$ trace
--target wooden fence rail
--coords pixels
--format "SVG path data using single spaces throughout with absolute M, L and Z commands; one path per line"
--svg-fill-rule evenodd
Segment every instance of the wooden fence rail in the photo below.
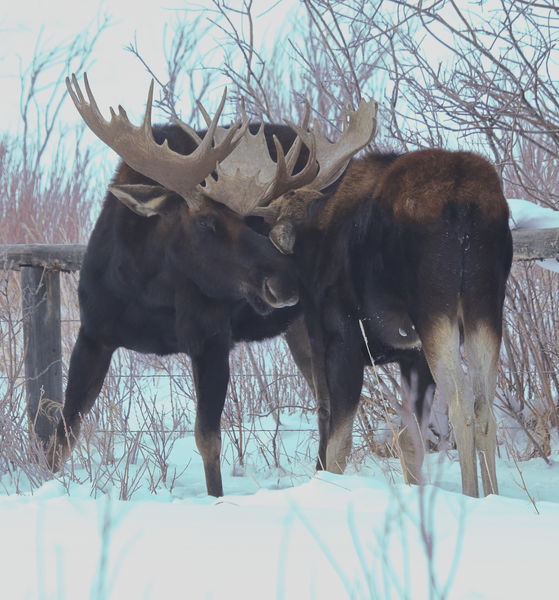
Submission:
M 63 401 L 61 341 L 60 317 L 61 313 L 59 272 L 71 272 L 80 270 L 86 245 L 73 244 L 53 245 L 47 244 L 17 245 L 0 245 L 0 270 L 21 270 L 22 310 L 24 325 L 25 373 L 28 416 L 39 438 L 47 442 L 53 430 L 53 418 Z M 550 259 L 559 260 L 559 229 L 549 229 L 529 230 L 513 230 L 514 259 L 519 261 Z

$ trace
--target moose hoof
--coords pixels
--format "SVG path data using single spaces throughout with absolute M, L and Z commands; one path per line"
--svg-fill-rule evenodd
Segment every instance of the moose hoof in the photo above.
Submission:
M 64 463 L 68 458 L 71 451 L 66 440 L 61 442 L 54 436 L 46 451 L 46 460 L 49 470 L 55 473 L 59 471 Z

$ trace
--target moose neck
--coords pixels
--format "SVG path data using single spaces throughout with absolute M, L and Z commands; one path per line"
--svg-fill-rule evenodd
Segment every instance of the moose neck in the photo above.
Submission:
M 317 288 L 326 286 L 336 278 L 345 278 L 347 269 L 360 272 L 358 276 L 368 277 L 376 253 L 379 236 L 377 230 L 382 219 L 376 199 L 376 188 L 381 184 L 384 170 L 400 155 L 393 153 L 372 153 L 352 161 L 341 179 L 321 197 L 308 202 L 305 218 L 297 221 L 296 228 L 296 240 L 294 251 L 300 278 L 303 284 Z

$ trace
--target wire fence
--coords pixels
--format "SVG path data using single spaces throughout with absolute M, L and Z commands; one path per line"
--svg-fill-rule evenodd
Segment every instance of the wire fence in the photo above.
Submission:
M 104 396 L 94 411 L 95 428 L 99 435 L 112 435 L 121 438 L 131 435 L 164 435 L 186 436 L 194 434 L 194 428 L 190 426 L 195 410 L 193 387 L 188 362 L 183 359 L 156 360 L 158 364 L 154 371 L 152 357 L 133 357 L 124 352 L 114 364 L 106 377 Z M 270 362 L 260 356 L 250 362 L 246 356 L 234 357 L 230 377 L 229 402 L 224 413 L 223 426 L 225 431 L 244 438 L 253 435 L 273 436 L 284 433 L 299 433 L 317 437 L 317 426 L 303 423 L 295 428 L 291 422 L 286 426 L 277 423 L 273 426 L 257 421 L 276 414 L 299 410 L 311 415 L 315 412 L 315 403 L 302 376 L 287 357 L 289 352 L 285 346 L 280 350 L 282 355 L 273 370 L 265 367 Z M 376 436 L 382 440 L 395 433 L 398 409 L 393 404 L 400 396 L 396 377 L 393 372 L 387 379 L 381 375 L 381 380 L 377 380 L 377 375 L 369 376 L 363 394 L 366 400 L 356 419 L 356 431 L 362 436 Z M 20 308 L 13 305 L 7 307 L 9 318 L 4 318 L 0 310 L 0 352 L 5 333 L 10 340 L 10 351 L 15 349 L 18 355 L 9 357 L 11 369 L 5 369 L 0 357 L 0 385 L 8 385 L 20 395 L 19 405 L 24 413 L 26 375 L 13 366 L 21 363 L 24 346 L 22 335 L 25 325 L 25 319 Z M 63 316 L 60 320 L 60 328 L 63 333 L 63 347 L 61 385 L 66 386 L 66 367 L 69 354 L 79 323 L 76 293 L 77 277 L 71 276 L 63 278 Z M 498 430 L 512 434 L 529 433 L 528 428 L 541 429 L 541 418 L 533 418 L 533 406 L 524 406 L 517 412 L 505 405 L 497 407 L 501 416 Z M 530 378 L 557 377 L 557 371 L 541 364 L 524 364 L 502 364 L 502 373 L 512 381 L 517 371 L 522 371 L 522 376 Z M 163 387 L 179 406 L 169 412 L 182 412 L 180 419 L 175 417 L 163 424 L 155 402 L 160 399 Z M 138 427 L 127 422 L 126 415 L 115 419 L 115 411 L 130 414 L 132 404 L 139 402 L 146 413 L 152 410 L 157 412 Z M 4 308 L 7 299 L 13 300 L 18 294 L 4 294 Z M 4 286 L 14 278 L 4 277 Z M 534 440 L 534 446 L 540 448 L 538 431 L 538 440 Z M 150 382 L 159 382 L 150 388 Z

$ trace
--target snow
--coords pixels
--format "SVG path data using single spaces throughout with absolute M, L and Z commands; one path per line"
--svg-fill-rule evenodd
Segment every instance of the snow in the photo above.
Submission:
M 538 229 L 559 228 L 559 211 L 546 207 L 521 199 L 507 199 L 511 213 L 510 224 L 511 229 Z M 547 259 L 542 261 L 535 261 L 539 266 L 552 271 L 559 272 L 559 261 L 554 259 Z
M 177 441 L 169 457 L 169 468 L 183 471 L 172 488 L 161 486 L 152 493 L 143 478 L 132 500 L 118 501 L 119 487 L 108 485 L 106 494 L 96 494 L 83 468 L 75 468 L 72 477 L 61 476 L 43 484 L 35 493 L 14 494 L 5 475 L 2 482 L 7 494 L 0 497 L 0 528 L 7 543 L 0 545 L 2 598 L 56 599 L 187 598 L 197 599 L 388 598 L 516 599 L 549 596 L 555 588 L 555 534 L 559 529 L 559 464 L 536 459 L 518 463 L 506 457 L 506 448 L 502 447 L 498 467 L 502 495 L 473 500 L 460 494 L 460 473 L 455 452 L 428 455 L 425 472 L 429 485 L 420 488 L 403 485 L 398 461 L 371 457 L 361 464 L 352 464 L 345 475 L 313 472 L 314 439 L 307 437 L 308 452 L 302 452 L 301 433 L 292 431 L 297 424 L 303 430 L 313 421 L 297 413 L 283 420 L 283 469 L 272 469 L 248 448 L 244 475 L 230 465 L 231 448 L 226 437 L 223 462 L 225 497 L 217 499 L 206 496 L 201 464 L 191 434 Z
M 452 598 L 507 598 L 546 597 L 554 585 L 554 536 L 548 534 L 558 526 L 559 505 L 543 504 L 537 517 L 526 502 L 496 498 L 473 500 L 428 487 L 423 490 L 381 486 L 375 479 L 321 474 L 303 485 L 285 491 L 261 491 L 252 496 L 230 497 L 209 504 L 186 499 L 164 505 L 147 501 L 129 503 L 68 498 L 35 498 L 25 502 L 4 499 L 0 515 L 4 532 L 17 532 L 13 543 L 2 545 L 3 591 L 10 598 L 83 598 L 93 596 L 108 598 L 316 598 L 429 597 L 429 574 L 432 570 L 438 586 L 450 585 Z M 433 565 L 426 558 L 420 533 L 418 508 L 422 495 L 433 510 Z M 530 549 L 530 565 L 526 565 L 526 549 Z
M 541 206 L 523 199 L 507 199 L 511 213 L 510 223 L 511 229 L 538 229 L 555 228 L 559 227 L 559 211 L 547 207 Z
M 15 468 L 0 475 L 0 528 L 6 542 L 0 546 L 0 598 L 51 600 L 100 600 L 180 598 L 197 599 L 395 599 L 508 600 L 555 597 L 557 588 L 555 559 L 559 521 L 559 439 L 553 439 L 549 464 L 537 457 L 520 462 L 508 444 L 500 443 L 497 467 L 501 495 L 474 500 L 463 495 L 456 451 L 428 454 L 425 466 L 426 486 L 404 486 L 399 461 L 372 456 L 354 458 L 345 475 L 314 472 L 317 445 L 315 416 L 311 412 L 282 411 L 276 436 L 275 415 L 253 416 L 244 425 L 244 465 L 241 469 L 231 431 L 223 433 L 222 462 L 225 496 L 217 499 L 206 496 L 202 464 L 191 433 L 167 431 L 165 438 L 147 437 L 115 444 L 113 465 L 105 463 L 95 444 L 88 444 L 85 427 L 73 467 L 40 485 Z M 523 201 L 510 200 L 515 227 L 559 226 L 558 213 Z M 168 388 L 162 382 L 153 394 L 159 408 L 153 424 L 169 424 L 178 408 Z M 153 397 L 135 387 L 129 427 L 140 426 L 147 418 L 144 408 Z M 164 452 L 166 476 L 160 479 L 156 462 Z M 270 392 L 288 403 L 281 387 Z M 274 365 L 283 373 L 280 358 L 274 354 Z

